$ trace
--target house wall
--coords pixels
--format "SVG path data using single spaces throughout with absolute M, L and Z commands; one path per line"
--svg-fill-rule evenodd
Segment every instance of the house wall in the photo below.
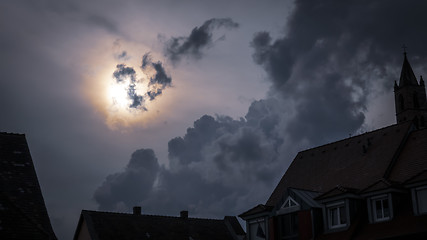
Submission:
M 91 239 L 86 222 L 84 219 L 83 219 L 81 227 L 76 240 L 91 240 Z
M 309 210 L 298 211 L 298 236 L 300 240 L 307 240 L 312 239 L 313 235 L 312 228 L 312 220 L 311 211 Z

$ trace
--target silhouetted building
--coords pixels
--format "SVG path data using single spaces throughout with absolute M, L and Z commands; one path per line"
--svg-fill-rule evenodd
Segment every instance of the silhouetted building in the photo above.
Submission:
M 248 240 L 261 239 L 427 239 L 427 130 L 425 122 L 427 109 L 426 94 L 423 80 L 417 81 L 405 54 L 399 85 L 395 84 L 396 114 L 397 124 L 364 134 L 314 148 L 299 152 L 265 204 L 261 204 L 239 215 L 247 224 L 247 236 Z
M 179 217 L 149 215 L 141 214 L 141 207 L 134 207 L 133 214 L 92 211 L 82 210 L 78 225 L 74 237 L 77 240 L 93 240 L 138 239 L 143 240 L 147 239 L 164 240 L 226 240 L 243 240 L 245 234 L 236 217 L 226 216 L 223 220 L 192 218 L 188 218 L 188 211 L 182 211 Z
M 50 222 L 36 174 L 26 140 L 25 135 L 6 133 L 0 133 L 0 239 L 56 239 Z

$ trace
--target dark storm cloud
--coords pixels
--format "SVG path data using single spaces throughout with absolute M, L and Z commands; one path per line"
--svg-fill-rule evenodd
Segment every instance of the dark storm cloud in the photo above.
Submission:
M 135 70 L 131 67 L 128 67 L 124 64 L 119 64 L 116 66 L 116 70 L 113 73 L 113 77 L 116 79 L 117 83 L 120 83 L 125 81 L 125 78 L 129 78 L 132 83 L 136 82 L 136 74 Z
M 413 4 L 402 4 L 398 1 L 389 1 L 385 4 L 379 1 L 352 1 L 348 2 L 326 1 L 319 2 L 303 1 L 296 1 L 296 8 L 288 22 L 286 35 L 273 41 L 268 32 L 260 32 L 255 35 L 251 43 L 254 49 L 253 60 L 264 68 L 273 84 L 272 90 L 279 93 L 288 101 L 295 103 L 295 116 L 291 119 L 286 129 L 295 140 L 307 140 L 317 144 L 333 139 L 339 138 L 358 130 L 364 122 L 364 114 L 367 104 L 367 96 L 373 92 L 390 91 L 394 80 L 398 77 L 396 73 L 402 61 L 401 46 L 404 42 L 411 47 L 411 51 L 418 62 L 426 61 L 427 49 L 422 43 L 427 36 L 423 30 L 424 26 L 418 19 L 422 18 L 426 3 L 419 1 Z M 381 89 L 371 89 L 375 81 Z
M 121 208 L 123 206 L 134 206 L 139 205 L 142 200 L 148 197 L 151 191 L 158 172 L 160 168 L 156 157 L 152 149 L 140 149 L 133 153 L 129 162 L 124 171 L 115 174 L 109 175 L 101 186 L 95 191 L 94 198 L 99 204 L 100 209 L 106 209 L 104 210 Z
M 195 121 L 193 127 L 189 128 L 184 136 L 171 139 L 168 144 L 169 154 L 169 168 L 161 167 L 156 181 L 158 184 L 146 198 L 140 199 L 143 209 L 156 213 L 169 214 L 187 208 L 190 212 L 209 216 L 219 216 L 229 214 L 231 210 L 236 213 L 244 210 L 245 206 L 263 200 L 256 197 L 251 197 L 255 188 L 261 197 L 270 190 L 264 187 L 274 184 L 275 173 L 279 166 L 277 161 L 280 143 L 282 139 L 273 131 L 278 125 L 276 118 L 277 105 L 275 100 L 261 100 L 253 103 L 246 117 L 236 121 L 226 116 L 220 116 L 214 117 L 206 115 Z M 124 201 L 110 197 L 114 200 L 114 204 L 109 203 L 110 199 L 95 198 L 100 206 L 105 206 L 107 202 L 111 206 L 110 210 L 114 210 L 117 204 Z M 124 189 L 128 183 L 117 182 Z M 132 205 L 126 204 L 127 209 L 131 209 Z
M 154 62 L 152 60 L 150 53 L 143 54 L 141 68 L 144 72 L 144 70 L 154 71 L 153 75 L 149 77 L 149 91 L 147 91 L 147 96 L 149 97 L 150 101 L 154 100 L 157 96 L 161 95 L 166 87 L 170 87 L 172 82 L 172 78 L 168 76 L 167 75 L 165 70 L 161 62 L 160 61 Z
M 133 67 L 128 67 L 124 64 L 118 64 L 115 71 L 113 72 L 113 76 L 117 83 L 120 84 L 128 84 L 127 89 L 127 95 L 131 102 L 129 106 L 129 108 L 137 109 L 141 109 L 145 111 L 147 111 L 147 110 L 144 106 L 144 99 L 143 95 L 138 94 L 136 90 L 136 86 L 138 82 L 136 79 L 136 73 Z M 126 81 L 126 79 L 129 79 L 129 82 Z
M 188 37 L 174 37 L 169 40 L 166 44 L 165 49 L 165 55 L 174 63 L 178 62 L 184 57 L 189 57 L 197 59 L 201 58 L 203 49 L 209 47 L 213 42 L 213 30 L 223 27 L 229 29 L 238 28 L 239 24 L 235 22 L 230 18 L 213 18 L 204 22 L 201 27 L 196 27 L 193 29 Z M 219 38 L 224 40 L 224 37 Z

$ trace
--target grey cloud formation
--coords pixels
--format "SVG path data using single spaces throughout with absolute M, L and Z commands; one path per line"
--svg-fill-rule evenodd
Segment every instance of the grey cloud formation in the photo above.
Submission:
M 245 117 L 238 120 L 225 116 L 204 116 L 194 122 L 193 127 L 189 128 L 184 136 L 174 138 L 168 142 L 169 158 L 169 167 L 160 167 L 156 184 L 149 186 L 150 194 L 140 198 L 140 202 L 145 210 L 165 214 L 185 209 L 197 215 L 220 216 L 239 213 L 265 201 L 297 151 L 345 137 L 363 129 L 368 95 L 392 91 L 393 80 L 397 80 L 402 60 L 400 49 L 401 43 L 406 43 L 414 54 L 412 64 L 415 69 L 427 60 L 427 48 L 423 45 L 427 38 L 427 34 L 419 20 L 425 17 L 421 9 L 426 9 L 427 3 L 419 1 L 411 5 L 403 5 L 398 1 L 388 1 L 386 8 L 383 1 L 353 1 L 342 3 L 335 1 L 295 1 L 295 9 L 287 24 L 285 35 L 275 39 L 266 31 L 255 34 L 251 42 L 254 51 L 253 60 L 265 70 L 272 85 L 269 98 L 252 102 Z M 184 56 L 200 56 L 201 45 L 193 45 L 189 38 L 171 41 L 169 56 L 172 61 L 177 61 Z M 106 200 L 98 199 L 99 206 L 103 206 Z M 201 31 L 198 27 L 193 32 Z
M 140 200 L 145 198 L 149 195 L 158 172 L 160 168 L 156 157 L 152 149 L 140 149 L 133 153 L 129 162 L 124 171 L 115 174 L 109 175 L 101 186 L 95 191 L 94 198 L 100 205 L 100 209 L 119 209 L 124 207 L 122 206 L 134 206 L 139 204 Z
M 163 91 L 166 87 L 170 87 L 172 82 L 172 78 L 168 76 L 167 75 L 165 70 L 161 62 L 160 61 L 154 62 L 152 62 L 152 57 L 151 59 L 150 53 L 147 53 L 143 55 L 141 67 L 142 70 L 150 70 L 154 71 L 154 75 L 150 76 L 149 85 L 149 91 L 147 91 L 147 96 L 149 97 L 150 101 L 154 100 L 157 96 L 161 95 Z
M 168 213 L 186 209 L 193 213 L 208 216 L 218 216 L 243 211 L 245 206 L 252 204 L 254 200 L 263 200 L 256 197 L 250 197 L 249 193 L 254 194 L 253 187 L 262 195 L 271 189 L 264 187 L 271 185 L 273 182 L 278 162 L 278 138 L 266 136 L 274 135 L 270 129 L 260 127 L 264 121 L 273 122 L 265 119 L 275 118 L 265 112 L 265 101 L 254 102 L 254 106 L 247 115 L 250 122 L 243 118 L 239 120 L 234 120 L 226 116 L 220 116 L 214 117 L 206 115 L 195 121 L 193 127 L 187 129 L 185 136 L 172 139 L 168 143 L 170 166 L 157 168 L 157 179 L 154 183 L 151 178 L 144 187 L 150 194 L 142 194 L 137 198 L 132 198 L 147 211 L 154 213 Z M 134 189 L 141 185 L 139 181 L 130 182 L 123 180 L 131 168 L 130 163 L 124 173 L 119 173 L 108 176 L 105 182 L 95 193 L 95 198 L 101 209 L 118 210 L 123 207 L 128 210 L 132 208 L 135 201 L 124 201 L 122 192 L 113 192 L 108 190 L 114 188 L 121 189 L 125 188 Z M 99 198 L 100 193 L 112 193 Z M 236 199 L 241 199 L 237 203 Z
M 177 63 L 184 57 L 198 59 L 202 57 L 204 49 L 212 45 L 213 41 L 213 30 L 223 27 L 227 29 L 231 29 L 238 28 L 239 24 L 235 22 L 230 18 L 213 18 L 204 22 L 200 27 L 196 27 L 193 29 L 188 37 L 173 37 L 166 43 L 165 50 L 165 54 L 173 64 Z M 224 40 L 224 37 L 219 38 Z

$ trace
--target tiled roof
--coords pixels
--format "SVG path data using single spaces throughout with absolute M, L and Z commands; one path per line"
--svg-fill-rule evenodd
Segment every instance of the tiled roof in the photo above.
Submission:
M 201 239 L 206 240 L 221 240 L 234 239 L 232 231 L 243 238 L 244 232 L 237 220 L 237 217 L 226 217 L 222 220 L 212 219 L 190 218 L 164 216 L 118 213 L 92 211 L 82 210 L 81 217 L 75 235 L 76 240 L 83 222 L 86 222 L 92 239 L 104 240 L 123 239 L 138 239 L 143 240 L 147 239 L 166 240 L 172 239 L 177 240 Z
M 36 174 L 26 140 L 23 134 L 0 133 L 0 239 L 56 239 L 55 235 L 51 226 L 50 222 Z
M 344 186 L 355 189 L 363 189 L 369 186 L 383 177 L 386 172 L 397 157 L 398 151 L 402 146 L 412 127 L 411 121 L 406 123 L 398 124 L 353 137 L 345 139 L 318 147 L 299 152 L 293 161 L 266 203 L 269 206 L 275 206 L 280 200 L 282 195 L 286 189 L 290 187 L 324 193 L 332 190 L 338 185 Z M 397 161 L 395 166 L 392 170 L 398 167 L 400 161 Z
M 344 194 L 354 194 L 358 192 L 359 190 L 357 189 L 340 186 L 338 185 L 329 191 L 323 194 L 322 194 L 315 198 L 317 200 L 325 199 L 337 196 Z
M 244 218 L 247 216 L 251 216 L 257 214 L 269 212 L 273 209 L 272 208 L 271 206 L 267 206 L 262 204 L 260 204 L 256 206 L 239 215 L 239 217 Z
M 391 170 L 389 179 L 393 181 L 399 182 L 403 182 L 407 180 L 411 177 L 417 174 L 422 170 L 427 169 L 427 128 L 426 128 L 412 132 L 407 141 L 392 170 Z

